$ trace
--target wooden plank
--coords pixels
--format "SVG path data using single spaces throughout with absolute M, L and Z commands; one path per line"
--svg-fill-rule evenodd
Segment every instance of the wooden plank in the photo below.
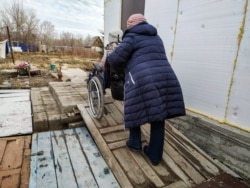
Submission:
M 202 174 L 198 171 L 183 157 L 173 148 L 171 146 L 168 142 L 164 142 L 164 149 L 175 162 L 175 163 L 179 165 L 184 172 L 197 184 L 201 183 L 201 182 L 205 181 L 205 178 L 201 175 Z
M 1 130 L 0 133 L 0 137 L 12 136 L 17 135 L 23 135 L 32 133 L 32 115 L 30 114 L 22 114 L 24 115 L 18 114 L 10 114 L 8 115 L 0 115 L 0 126 Z
M 42 105 L 43 103 L 42 98 L 40 92 L 41 92 L 39 88 L 39 90 L 35 90 L 33 87 L 31 90 L 31 95 L 30 93 L 31 97 L 30 97 L 32 102 L 32 106 L 38 105 Z
M 185 184 L 189 187 L 195 183 L 191 180 L 190 179 L 182 170 L 174 161 L 164 150 L 163 155 L 163 160 L 174 173 L 182 180 L 184 180 L 182 181 L 186 183 Z
M 17 115 L 21 114 L 24 115 L 29 114 L 30 116 L 31 112 L 31 102 L 29 101 L 20 101 L 16 102 L 7 102 L 1 103 L 0 114 L 2 115 L 0 116 Z M 6 118 L 7 117 L 3 118 L 6 119 Z
M 146 179 L 144 176 L 144 175 L 143 171 L 139 168 L 138 164 L 134 161 L 128 149 L 126 148 L 120 148 L 122 149 L 114 150 L 113 152 L 120 164 L 131 181 L 133 182 L 134 186 L 135 187 L 140 186 L 147 183 Z
M 197 184 L 198 184 L 204 181 L 205 179 L 201 174 L 201 173 L 194 168 L 189 162 L 174 149 L 168 142 L 167 136 L 166 139 L 167 141 L 164 142 L 164 149 L 167 154 L 168 152 L 168 154 L 183 171 Z M 146 127 L 148 133 L 150 132 L 149 127 Z
M 131 154 L 133 158 L 142 170 L 144 173 L 153 184 L 157 187 L 161 187 L 165 185 L 163 182 L 158 176 L 152 168 L 150 167 L 148 162 L 146 162 L 142 155 L 138 153 L 134 152 L 131 152 L 130 150 L 130 154 Z
M 25 143 L 24 148 L 27 149 L 31 149 L 31 135 L 26 135 L 28 136 L 22 136 L 24 139 L 24 145 Z
M 10 92 L 0 93 L 0 99 L 5 98 L 13 98 L 18 97 L 29 96 L 30 92 L 31 91 L 26 91 L 22 92 Z
M 186 137 L 178 131 L 172 126 L 167 122 L 166 128 L 169 133 L 174 136 L 176 140 L 188 150 L 197 160 L 199 160 L 203 168 L 207 170 L 208 172 L 214 174 L 212 175 L 217 175 L 220 171 L 220 170 L 215 164 L 215 163 L 212 158 L 192 142 Z
M 2 163 L 2 159 L 6 148 L 7 141 L 5 140 L 0 140 L 0 165 Z
M 117 149 L 123 147 L 127 146 L 126 145 L 127 138 L 125 142 L 124 140 L 113 142 L 114 143 L 109 143 L 108 146 L 110 149 L 111 150 Z M 145 138 L 143 135 L 141 139 L 143 145 L 144 140 L 145 142 Z
M 0 111 L 0 129 L 1 127 L 0 137 L 23 134 L 27 134 L 32 132 L 32 122 L 31 107 L 31 103 L 29 99 L 29 92 L 24 91 L 26 92 L 23 93 L 19 92 L 12 94 L 16 97 L 11 97 L 11 93 L 9 98 L 4 94 L 2 94 L 6 96 L 4 98 L 0 98 L 0 104 L 1 102 Z M 20 95 L 22 96 L 18 97 L 15 95 Z
M 108 114 L 103 116 L 103 119 L 107 120 L 106 121 L 106 126 L 116 126 L 117 124 L 115 120 L 114 120 L 112 116 L 110 116 L 110 111 Z M 107 107 L 106 105 L 105 109 Z
M 29 157 L 31 153 L 31 147 L 30 149 L 31 143 L 31 136 L 29 135 L 27 136 L 22 136 L 22 137 L 24 140 L 24 146 L 23 161 L 21 169 L 21 177 L 20 188 L 25 188 L 29 187 L 30 171 L 30 157 Z
M 78 135 L 80 142 L 81 143 L 85 143 L 81 145 L 86 156 L 91 169 L 100 188 L 101 187 L 107 187 L 111 188 L 120 187 L 112 172 L 112 171 L 108 166 L 97 147 L 87 129 L 82 127 L 83 128 L 76 128 L 76 131 Z
M 37 160 L 36 167 L 33 166 L 32 170 L 34 170 L 36 174 L 36 186 L 39 187 L 57 188 L 57 178 L 55 172 L 55 168 L 53 152 L 51 141 L 51 133 L 49 132 L 40 132 L 42 133 L 38 133 L 37 140 L 37 151 L 31 152 L 31 158 L 33 161 L 33 158 L 37 158 Z M 37 152 L 43 152 L 43 154 L 41 155 L 36 155 Z M 58 166 L 55 167 L 58 168 Z
M 0 167 L 1 170 L 7 170 L 19 168 L 22 166 L 22 158 L 23 154 L 24 140 L 21 138 L 15 137 L 11 137 L 7 139 L 7 142 L 5 150 L 4 155 L 1 162 Z
M 28 93 L 31 91 L 28 89 L 10 89 L 12 90 L 8 89 L 6 90 L 0 90 L 0 94 L 6 94 L 11 93 L 9 94 L 14 93 Z
M 12 102 L 25 101 L 29 101 L 30 99 L 29 93 L 15 93 L 11 94 L 7 93 L 9 94 L 1 94 L 0 96 L 0 100 L 2 103 L 7 102 Z
M 247 183 L 241 180 L 243 179 L 239 179 L 231 175 L 224 172 L 223 172 L 218 175 L 194 187 L 197 188 L 249 188 L 250 186 L 246 184 Z
M 123 124 L 123 115 L 117 107 L 118 106 L 116 106 L 112 103 L 109 104 L 105 106 L 111 113 L 110 112 L 110 116 L 115 120 L 116 124 Z
M 54 154 L 54 162 L 56 166 L 56 175 L 58 186 L 59 187 L 63 187 L 68 188 L 66 187 L 76 188 L 78 187 L 76 183 L 76 181 L 69 156 L 66 144 L 64 140 L 64 136 L 62 131 L 54 131 L 53 130 L 51 140 L 52 138 L 52 143 Z
M 163 160 L 171 170 L 172 171 L 176 174 L 175 175 L 179 177 L 180 179 L 184 181 L 187 186 L 189 187 L 193 184 L 195 183 L 191 180 L 190 179 L 182 170 L 168 154 L 165 150 L 163 153 L 163 157 L 162 158 Z M 146 124 L 142 126 L 142 131 L 146 138 L 149 143 L 150 128 L 150 125 L 148 124 Z
M 97 127 L 97 128 L 101 128 L 109 126 L 108 125 L 108 123 L 104 114 L 103 117 L 101 119 L 97 120 L 98 119 L 93 119 L 94 122 Z
M 105 128 L 99 129 L 99 131 L 101 134 L 105 134 L 111 132 L 119 131 L 124 130 L 124 126 L 122 125 L 117 125 L 119 126 L 114 126 Z
M 37 186 L 36 179 L 37 181 L 37 157 L 35 156 L 30 158 L 30 172 L 29 187 L 32 188 L 36 188 Z M 37 144 L 38 140 L 38 134 L 34 133 L 32 136 L 31 153 L 37 153 L 38 151 L 38 142 Z
M 115 142 L 118 141 L 123 140 L 128 138 L 129 134 L 129 132 L 127 131 L 121 131 L 119 132 L 114 132 L 107 134 L 103 135 L 103 137 L 107 143 Z
M 30 93 L 30 89 L 19 89 L 21 90 L 15 89 L 9 89 L 7 90 L 1 90 L 0 93 L 1 96 L 8 95 L 18 96 L 24 94 L 29 94 Z
M 173 136 L 166 131 L 166 136 L 169 144 L 181 155 L 196 169 L 207 179 L 208 179 L 214 176 L 215 175 L 213 171 L 209 168 L 207 161 L 208 160 L 204 160 L 204 158 L 197 152 L 193 149 L 194 150 L 189 150 L 188 146 L 183 143 L 178 142 Z
M 77 186 L 80 187 L 98 187 L 98 186 L 93 175 L 86 158 L 81 144 L 82 143 L 85 145 L 87 144 L 88 147 L 92 147 L 87 143 L 82 141 L 79 137 L 83 134 L 80 130 L 78 133 L 75 133 L 74 129 L 68 129 L 63 131 L 65 135 L 66 142 L 68 150 L 74 173 L 74 175 L 76 178 Z
M 114 101 L 114 99 L 108 94 L 106 94 L 104 98 L 105 105 L 106 104 L 113 103 Z M 107 91 L 107 90 L 106 89 L 106 91 Z
M 2 90 L 4 91 L 0 91 L 0 99 L 1 103 L 8 102 L 12 102 L 25 101 L 29 101 L 30 99 L 30 91 L 28 90 L 16 90 L 18 91 L 12 90 Z
M 18 169 L 8 170 L 6 174 L 6 172 L 2 172 L 2 174 L 0 171 L 0 187 L 4 188 L 13 187 L 19 187 L 20 172 L 20 168 Z
M 16 102 L 29 101 L 30 100 L 29 96 L 16 96 L 16 97 L 2 98 L 0 98 L 1 103 L 10 103 L 13 102 L 11 103 Z
M 30 152 L 29 146 L 30 142 L 30 136 L 20 136 L 16 137 L 11 137 L 1 138 L 0 141 L 0 187 L 19 187 L 23 188 L 24 187 L 28 187 L 29 177 L 29 171 L 30 161 L 25 156 L 29 154 Z
M 113 172 L 119 182 L 120 186 L 123 187 L 130 188 L 128 187 L 133 187 L 126 175 L 120 166 L 118 162 L 115 157 L 106 144 L 104 140 L 100 134 L 90 115 L 89 111 L 87 111 L 83 105 L 79 104 L 78 103 L 78 108 L 87 126 L 99 148 L 104 158 Z
M 117 149 L 125 146 L 125 143 L 123 139 L 122 141 L 118 141 L 113 143 L 108 144 L 108 146 L 110 149 L 111 150 Z
M 21 169 L 21 175 L 20 188 L 25 188 L 29 187 L 30 169 L 30 158 L 25 156 L 29 156 L 31 151 L 30 149 L 25 149 L 24 152 L 23 161 Z
M 21 169 L 20 168 L 14 169 L 8 170 L 7 174 L 6 171 L 0 171 L 0 177 L 7 176 L 15 174 L 19 174 L 21 171 Z
M 146 155 L 145 155 L 143 151 L 143 156 L 145 160 L 157 174 L 158 175 L 163 179 L 164 179 L 164 183 L 167 184 L 172 183 L 174 178 L 175 180 L 176 178 L 171 174 L 170 173 L 166 167 L 167 166 L 163 163 L 159 163 L 157 166 L 153 166 Z M 143 141 L 144 142 L 146 142 L 146 139 L 144 135 L 142 138 L 144 138 Z M 148 143 L 145 143 L 145 144 L 146 145 Z
M 121 113 L 122 114 L 124 114 L 124 108 L 123 101 L 114 100 L 113 104 L 114 104 Z
M 190 187 L 188 186 L 182 181 L 179 181 L 175 182 L 165 187 L 166 188 L 186 188 Z

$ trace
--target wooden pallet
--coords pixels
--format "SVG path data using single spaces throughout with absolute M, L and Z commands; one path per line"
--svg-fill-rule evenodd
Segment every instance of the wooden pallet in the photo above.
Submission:
M 116 177 L 121 187 L 172 187 L 176 188 L 193 187 L 217 175 L 221 172 L 220 168 L 216 165 L 210 157 L 195 145 L 166 121 L 165 130 L 165 138 L 163 160 L 158 166 L 152 166 L 148 159 L 143 153 L 133 152 L 126 148 L 125 144 L 128 138 L 129 134 L 128 130 L 124 130 L 123 119 L 123 106 L 121 102 L 110 99 L 106 99 L 105 108 L 107 113 L 99 120 L 93 119 L 90 114 L 89 107 L 82 104 L 78 104 L 78 108 L 87 126 L 106 161 Z M 150 125 L 142 125 L 142 137 L 143 145 L 149 143 Z
M 1 138 L 0 141 L 0 186 L 1 188 L 10 187 L 14 187 L 27 188 L 29 184 L 30 161 L 30 148 L 31 136 L 19 136 L 17 137 L 11 137 Z
M 94 187 L 120 187 L 112 173 L 112 172 L 105 162 L 101 155 L 86 127 L 80 127 L 82 128 L 69 129 L 47 132 L 42 132 L 32 135 L 32 143 L 31 166 L 29 187 L 32 188 L 58 187 L 63 188 Z

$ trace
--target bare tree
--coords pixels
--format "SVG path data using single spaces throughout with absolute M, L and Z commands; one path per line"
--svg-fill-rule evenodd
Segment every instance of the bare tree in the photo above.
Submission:
M 56 34 L 55 32 L 55 28 L 53 24 L 51 22 L 47 21 L 43 21 L 40 25 L 39 31 L 40 43 L 41 44 L 45 44 L 47 47 L 47 49 L 51 49 L 49 48 L 51 47 Z
M 43 44 L 47 45 L 47 49 L 53 46 L 64 46 L 64 49 L 66 49 L 74 51 L 75 48 L 82 48 L 89 45 L 92 38 L 89 34 L 84 40 L 81 35 L 77 36 L 68 32 L 62 32 L 59 37 L 56 38 L 55 27 L 52 23 L 48 21 L 43 21 L 39 26 L 39 21 L 36 17 L 36 15 L 33 10 L 28 10 L 24 9 L 22 0 L 13 0 L 11 6 L 7 7 L 0 8 L 0 26 L 8 26 L 11 35 L 12 41 L 16 41 L 21 42 L 29 46 Z M 100 32 L 102 35 L 103 33 L 101 30 Z
M 79 34 L 75 36 L 75 45 L 78 47 L 83 48 L 84 46 L 84 38 L 83 40 L 82 35 Z
M 62 34 L 61 32 L 60 38 L 63 46 L 67 46 L 73 48 L 75 43 L 74 39 L 74 35 L 72 33 L 68 32 L 63 32 Z
M 1 11 L 1 15 L 2 19 L 1 20 L 3 24 L 9 27 L 12 38 L 14 40 L 25 43 L 27 45 L 35 44 L 37 35 L 37 29 L 39 22 L 39 21 L 36 17 L 35 13 L 31 10 L 25 10 L 23 7 L 23 2 L 18 0 L 14 0 L 12 5 L 9 7 L 2 10 Z
M 91 35 L 88 34 L 84 40 L 84 44 L 85 46 L 89 46 L 92 40 L 92 39 Z
M 24 25 L 23 38 L 23 42 L 28 45 L 30 46 L 38 43 L 38 34 L 37 36 L 38 31 L 38 27 L 39 21 L 36 17 L 35 13 L 31 10 L 29 13 L 29 16 L 26 16 L 26 21 Z

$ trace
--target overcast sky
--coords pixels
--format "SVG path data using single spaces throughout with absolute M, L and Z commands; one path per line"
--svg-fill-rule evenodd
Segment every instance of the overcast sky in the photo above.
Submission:
M 88 34 L 92 36 L 100 36 L 100 30 L 103 31 L 104 29 L 104 0 L 39 0 L 41 1 L 35 0 L 19 0 L 19 3 L 23 1 L 24 9 L 33 9 L 37 17 L 41 22 L 46 20 L 51 22 L 55 27 L 55 29 L 58 34 L 62 32 L 69 32 L 75 34 L 80 34 L 85 38 Z M 12 4 L 13 0 L 0 0 L 1 7 L 7 7 Z

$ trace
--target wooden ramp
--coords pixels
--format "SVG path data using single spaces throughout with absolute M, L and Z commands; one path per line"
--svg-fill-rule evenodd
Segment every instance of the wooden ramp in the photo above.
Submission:
M 124 130 L 123 119 L 123 106 L 121 102 L 110 99 L 107 99 L 105 105 L 106 111 L 107 113 L 99 120 L 93 119 L 90 114 L 89 107 L 79 103 L 78 107 L 85 122 L 104 158 L 114 174 L 121 187 L 127 188 L 130 187 L 159 187 L 176 188 L 193 187 L 221 173 L 221 171 L 211 158 L 190 141 L 166 121 L 165 130 L 165 138 L 163 160 L 158 166 L 152 166 L 145 155 L 143 153 L 133 152 L 126 148 L 125 144 L 128 138 L 129 134 L 127 130 Z M 150 125 L 142 125 L 142 132 L 143 146 L 149 142 Z
M 0 133 L 0 137 L 11 136 L 16 135 L 20 135 L 32 133 L 32 122 L 31 107 L 30 94 L 30 90 L 0 90 L 0 129 L 1 129 Z
M 103 158 L 86 127 L 79 128 L 47 132 L 42 132 L 32 135 L 32 148 L 30 169 L 30 177 L 29 188 L 51 188 L 55 187 L 66 188 L 93 187 L 100 187 L 117 188 L 119 185 L 110 169 Z

